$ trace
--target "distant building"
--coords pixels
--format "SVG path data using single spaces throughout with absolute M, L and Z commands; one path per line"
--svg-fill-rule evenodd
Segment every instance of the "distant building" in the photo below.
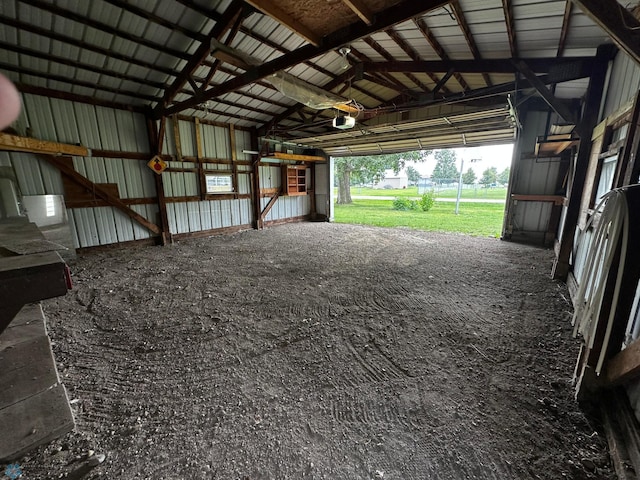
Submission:
M 391 171 L 386 171 L 391 173 L 388 175 L 385 174 L 385 178 L 374 184 L 374 188 L 393 189 L 403 189 L 408 187 L 408 178 L 405 174 L 401 173 L 397 175 Z

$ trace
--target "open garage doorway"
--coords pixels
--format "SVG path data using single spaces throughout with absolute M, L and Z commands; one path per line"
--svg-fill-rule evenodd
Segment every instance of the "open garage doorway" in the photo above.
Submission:
M 396 154 L 332 157 L 332 219 L 337 222 L 390 227 L 407 227 L 420 230 L 435 231 L 445 231 L 483 236 L 500 237 L 502 229 L 509 188 L 513 150 L 513 144 L 415 151 Z

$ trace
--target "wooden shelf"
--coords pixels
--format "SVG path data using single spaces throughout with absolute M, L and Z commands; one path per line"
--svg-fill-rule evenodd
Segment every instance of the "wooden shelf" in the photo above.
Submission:
M 283 194 L 288 196 L 307 195 L 308 190 L 307 179 L 307 167 L 302 165 L 282 165 L 282 182 Z

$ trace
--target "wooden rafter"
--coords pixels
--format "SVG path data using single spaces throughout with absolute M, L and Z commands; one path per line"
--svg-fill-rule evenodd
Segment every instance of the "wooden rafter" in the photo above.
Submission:
M 159 112 L 171 102 L 177 93 L 192 77 L 195 70 L 200 67 L 211 51 L 211 47 L 210 40 L 220 38 L 229 30 L 240 14 L 243 4 L 242 0 L 234 0 L 224 13 L 219 22 L 214 25 L 206 39 L 198 48 L 169 88 L 165 90 L 162 102 L 156 107 Z M 192 86 L 197 92 L 197 86 Z
M 366 6 L 362 0 L 341 0 L 364 22 L 368 25 L 373 24 L 374 16 L 370 9 Z
M 175 104 L 167 109 L 164 114 L 176 113 L 199 104 L 207 100 L 241 88 L 262 79 L 271 74 L 309 60 L 345 44 L 367 36 L 401 22 L 430 11 L 446 4 L 445 0 L 425 0 L 418 2 L 411 0 L 405 0 L 378 13 L 375 21 L 371 26 L 360 23 L 351 24 L 323 37 L 321 46 L 305 45 L 291 52 L 252 68 L 244 73 L 217 86 L 182 102 Z
M 413 61 L 423 61 L 418 54 L 393 28 L 385 29 L 385 32 Z M 439 82 L 438 77 L 428 70 L 427 72 L 425 72 L 434 83 L 438 84 Z M 445 93 L 449 93 L 449 91 L 446 87 L 442 86 L 441 88 Z
M 294 19 L 291 15 L 280 8 L 270 0 L 245 0 L 251 5 L 266 15 L 274 19 L 300 36 L 316 47 L 320 46 L 321 37 L 310 29 Z
M 640 22 L 625 8 L 615 0 L 570 0 L 576 4 L 597 24 L 611 37 L 615 44 L 633 58 L 636 63 L 640 63 L 640 37 L 636 34 L 640 29 Z
M 414 19 L 414 23 L 439 57 L 444 61 L 449 61 L 450 59 L 443 47 L 430 30 L 423 19 Z M 464 90 L 469 90 L 469 85 L 468 84 L 459 72 L 455 71 L 454 70 L 453 75 L 463 89 Z
M 512 58 L 517 58 L 518 56 L 517 40 L 516 35 L 514 23 L 512 0 L 502 0 L 503 9 L 509 42 L 510 49 Z
M 482 58 L 469 26 L 463 13 L 458 0 L 452 0 L 450 3 L 456 19 L 463 33 L 468 46 L 475 60 L 481 60 Z M 493 85 L 487 73 L 482 75 L 487 87 Z
M 573 7 L 571 0 L 566 0 L 566 3 L 562 26 L 561 33 L 558 45 L 557 56 L 560 57 L 564 54 L 564 51 L 567 37 L 570 26 Z
M 366 43 L 381 56 L 388 61 L 393 61 L 394 57 L 388 52 L 376 41 L 372 37 L 368 37 L 362 40 Z M 402 73 L 417 86 L 425 92 L 430 93 L 431 90 L 425 85 L 416 77 L 411 73 Z
M 563 101 L 555 97 L 553 94 L 524 61 L 520 60 L 515 62 L 515 66 L 538 92 L 540 95 L 551 108 L 567 122 L 573 124 L 577 124 L 577 114 L 569 108 Z
M 484 72 L 497 74 L 514 73 L 518 71 L 508 57 L 501 59 L 487 59 L 479 61 L 469 60 L 425 61 L 418 61 L 363 62 L 359 64 L 365 73 L 386 72 L 419 72 L 430 71 L 444 74 L 452 68 L 457 72 L 466 73 L 480 73 Z M 581 69 L 588 67 L 588 63 L 593 61 L 595 57 L 552 57 L 548 58 L 522 58 L 535 73 L 548 73 L 552 71 L 559 71 L 566 68 Z
M 399 93 L 403 93 L 409 91 L 409 88 L 394 77 L 386 72 L 381 74 L 376 74 L 375 79 L 370 76 L 368 77 L 364 76 L 362 78 Z M 372 63 L 372 60 L 367 56 L 352 46 L 350 55 L 353 55 L 360 62 L 367 62 Z M 356 64 L 356 73 L 360 65 L 361 64 Z M 385 102 L 381 98 L 378 103 Z

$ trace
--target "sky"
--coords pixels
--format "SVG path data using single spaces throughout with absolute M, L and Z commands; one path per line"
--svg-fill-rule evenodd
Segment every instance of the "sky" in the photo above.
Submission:
M 460 159 L 464 158 L 464 165 L 463 169 L 465 173 L 470 166 L 479 178 L 483 172 L 490 167 L 495 167 L 500 174 L 505 168 L 509 168 L 512 160 L 513 144 L 502 145 L 462 148 L 455 148 L 457 160 L 456 168 L 460 170 Z M 426 162 L 418 163 L 408 162 L 407 165 L 411 165 L 424 176 L 430 177 L 436 162 L 432 153 L 428 158 Z M 478 160 L 472 162 L 471 160 Z

